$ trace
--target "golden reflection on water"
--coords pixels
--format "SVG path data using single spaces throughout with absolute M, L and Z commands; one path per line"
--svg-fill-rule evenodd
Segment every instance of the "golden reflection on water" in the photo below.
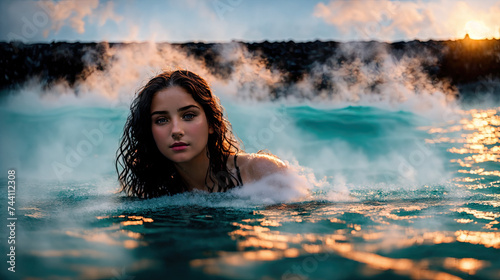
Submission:
M 495 227 L 495 226 L 500 224 L 500 222 L 495 220 L 496 221 L 492 221 L 484 226 L 483 228 L 485 229 L 494 230 L 498 230 L 498 227 Z
M 457 241 L 462 242 L 473 244 L 478 244 L 483 245 L 488 248 L 492 247 L 496 249 L 500 249 L 500 232 L 477 232 L 471 231 L 461 230 L 454 233 L 457 237 Z
M 38 218 L 36 219 L 42 218 L 46 216 L 46 214 L 42 212 L 42 210 L 36 207 L 23 207 L 18 209 L 21 210 L 28 212 L 23 215 L 25 216 L 33 218 Z
M 206 273 L 231 277 L 230 272 L 226 272 L 227 266 L 248 266 L 255 262 L 263 262 L 314 256 L 320 256 L 325 260 L 330 256 L 339 256 L 363 264 L 369 273 L 379 273 L 387 270 L 416 279 L 462 279 L 449 273 L 433 269 L 437 266 L 473 275 L 482 268 L 489 266 L 488 262 L 472 258 L 463 258 L 440 257 L 419 259 L 393 258 L 379 253 L 423 245 L 429 245 L 459 243 L 467 243 L 491 248 L 500 249 L 500 232 L 459 230 L 455 231 L 430 231 L 426 229 L 416 228 L 408 226 L 420 220 L 425 223 L 428 218 L 435 219 L 440 213 L 429 209 L 429 202 L 417 202 L 411 205 L 404 203 L 395 203 L 378 205 L 354 203 L 348 205 L 319 207 L 305 210 L 308 215 L 302 215 L 291 206 L 288 212 L 284 207 L 276 207 L 281 210 L 268 209 L 255 212 L 256 218 L 232 224 L 237 227 L 229 234 L 237 243 L 238 252 L 221 252 L 218 256 L 205 259 L 197 259 L 190 262 L 191 267 L 201 269 Z M 476 219 L 491 220 L 492 225 L 497 224 L 500 214 L 460 207 L 460 202 L 450 202 L 441 205 L 453 213 L 464 213 L 472 215 Z M 360 214 L 377 223 L 361 225 L 353 223 L 342 217 L 346 212 Z M 478 223 L 472 219 L 453 219 L 458 224 Z M 321 225 L 331 230 L 315 230 Z M 301 223 L 296 225 L 297 216 L 301 216 Z
M 71 277 L 63 278 L 59 275 L 52 275 L 43 279 L 135 279 L 135 276 L 132 275 L 144 270 L 162 265 L 158 260 L 148 259 L 140 259 L 119 268 L 114 266 L 98 265 L 87 264 L 86 262 L 74 263 L 67 266 L 79 275 L 71 275 Z M 109 255 L 105 258 L 109 259 L 115 256 Z M 39 279 L 37 278 L 27 278 L 30 279 Z
M 465 224 L 473 222 L 473 220 L 469 219 L 456 219 L 454 220 L 458 223 Z
M 114 219 L 127 219 L 118 223 L 114 223 L 108 227 L 100 228 L 96 228 L 92 230 L 76 231 L 67 230 L 65 234 L 72 237 L 84 239 L 85 241 L 93 243 L 102 243 L 111 246 L 119 246 L 128 249 L 134 249 L 140 246 L 145 246 L 149 244 L 140 240 L 143 238 L 143 234 L 126 229 L 122 227 L 143 225 L 145 223 L 152 223 L 153 219 L 140 216 L 132 216 L 120 215 L 118 216 L 98 216 L 95 218 L 99 220 Z
M 463 144 L 460 146 L 451 147 L 447 149 L 449 153 L 462 156 L 450 160 L 450 162 L 460 165 L 463 169 L 457 171 L 457 173 L 483 176 L 500 177 L 500 172 L 497 165 L 500 161 L 500 123 L 499 108 L 495 109 L 483 110 L 476 109 L 467 111 L 461 111 L 463 118 L 459 121 L 457 125 L 453 125 L 446 128 L 433 127 L 426 130 L 433 139 L 427 139 L 426 143 L 434 143 Z M 485 189 L 499 186 L 500 181 L 495 182 L 481 183 L 489 178 L 481 177 L 469 177 L 453 178 L 457 186 L 472 189 Z M 493 167 L 485 167 L 484 164 L 490 165 Z
M 467 273 L 471 275 L 474 275 L 477 271 L 477 270 L 490 266 L 490 262 L 477 260 L 472 258 L 465 258 L 461 259 L 453 258 L 446 258 L 444 262 L 443 266 L 448 269 L 452 269 Z
M 464 208 L 454 209 L 453 210 L 460 213 L 462 212 L 465 213 L 470 214 L 479 219 L 494 220 L 500 217 L 500 214 L 498 213 L 489 212 L 471 209 L 463 207 Z

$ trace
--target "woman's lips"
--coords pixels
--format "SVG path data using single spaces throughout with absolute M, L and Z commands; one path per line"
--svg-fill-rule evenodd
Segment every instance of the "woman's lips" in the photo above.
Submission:
M 180 142 L 178 142 L 174 143 L 174 144 L 170 146 L 172 150 L 176 151 L 180 151 L 186 149 L 188 146 L 188 144 Z

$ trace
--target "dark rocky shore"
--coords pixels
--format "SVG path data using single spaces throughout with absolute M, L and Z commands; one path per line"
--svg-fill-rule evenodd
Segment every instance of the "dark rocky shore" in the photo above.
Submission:
M 367 64 L 377 62 L 381 54 L 389 53 L 397 60 L 406 57 L 419 59 L 421 67 L 432 81 L 447 81 L 452 86 L 461 87 L 480 82 L 500 80 L 500 40 L 472 40 L 467 37 L 462 40 L 450 41 L 418 41 L 387 43 L 373 41 L 367 42 L 344 43 L 319 41 L 298 43 L 292 41 L 280 42 L 239 43 L 246 46 L 249 52 L 264 60 L 268 68 L 280 70 L 283 74 L 282 87 L 298 81 L 307 75 L 317 64 L 348 63 L 358 59 Z M 108 52 L 110 48 L 123 47 L 126 43 L 76 43 L 56 42 L 45 44 L 25 44 L 18 42 L 1 42 L 0 47 L 0 90 L 16 88 L 31 77 L 38 77 L 48 86 L 60 80 L 65 80 L 71 85 L 80 80 L 84 80 L 93 71 L 103 71 L 114 58 Z M 170 44 L 182 50 L 202 61 L 213 74 L 223 78 L 231 74 L 231 65 L 220 63 L 218 48 L 224 44 L 208 43 Z M 315 86 L 319 89 L 328 87 L 329 81 L 319 81 Z M 158 43 L 158 47 L 168 43 Z

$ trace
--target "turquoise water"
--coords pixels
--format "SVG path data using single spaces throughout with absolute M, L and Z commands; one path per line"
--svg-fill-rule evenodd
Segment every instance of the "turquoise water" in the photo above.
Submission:
M 229 118 L 249 153 L 265 148 L 278 155 L 296 169 L 297 175 L 274 178 L 223 194 L 190 193 L 147 200 L 128 198 L 114 192 L 118 186 L 114 169 L 114 156 L 127 112 L 126 107 L 104 103 L 88 103 L 84 105 L 48 106 L 43 105 L 20 107 L 7 102 L 2 103 L 0 111 L 1 127 L 2 185 L 7 186 L 7 170 L 16 169 L 16 245 L 15 274 L 7 270 L 7 231 L 2 230 L 2 279 L 294 279 L 497 279 L 500 274 L 500 162 L 500 107 L 473 109 L 444 108 L 433 113 L 369 106 L 287 105 L 283 103 L 258 103 L 252 105 L 228 98 L 222 98 Z M 7 221 L 7 194 L 2 196 L 2 220 Z

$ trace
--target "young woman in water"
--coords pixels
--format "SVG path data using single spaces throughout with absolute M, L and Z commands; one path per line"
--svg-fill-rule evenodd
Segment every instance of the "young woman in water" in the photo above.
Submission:
M 164 72 L 151 79 L 138 93 L 131 106 L 131 113 L 127 120 L 117 157 L 116 164 L 122 191 L 131 196 L 149 198 L 195 190 L 224 192 L 235 187 L 258 180 L 273 173 L 286 171 L 287 167 L 280 159 L 268 154 L 248 154 L 240 152 L 240 146 L 231 129 L 231 125 L 223 115 L 223 108 L 205 80 L 196 74 L 185 70 L 178 70 L 170 72 Z M 122 167 L 122 172 L 118 171 L 118 164 Z

